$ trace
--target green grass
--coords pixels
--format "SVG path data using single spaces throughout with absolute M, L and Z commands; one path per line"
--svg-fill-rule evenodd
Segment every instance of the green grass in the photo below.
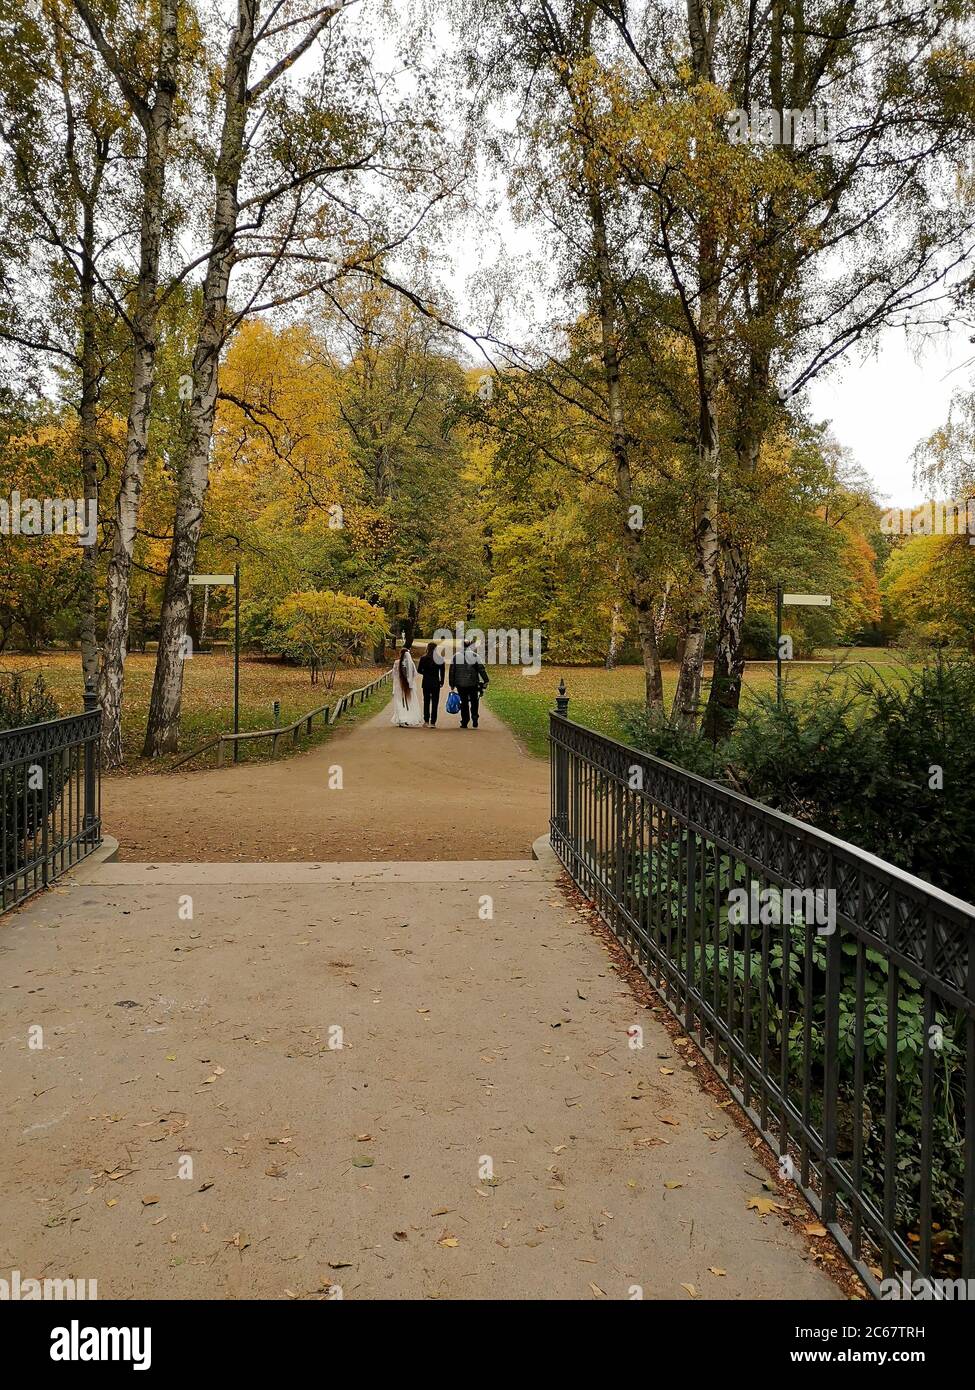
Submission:
M 165 772 L 185 754 L 233 727 L 233 661 L 231 653 L 197 653 L 186 663 L 179 754 L 154 760 L 140 758 L 156 657 L 152 654 L 131 653 L 126 660 L 122 732 L 126 772 Z M 308 670 L 269 660 L 242 659 L 240 677 L 240 728 L 245 731 L 274 727 L 273 702 L 280 701 L 279 723 L 284 727 L 304 714 L 376 679 L 387 668 L 372 666 L 339 669 L 331 692 L 321 682 L 312 686 Z M 0 673 L 18 670 L 29 674 L 40 673 L 64 716 L 83 709 L 83 686 L 78 652 L 51 652 L 32 655 L 0 655 Z M 358 704 L 341 717 L 343 724 L 373 714 L 389 693 L 381 690 L 363 705 Z M 270 757 L 271 741 L 242 744 L 239 758 L 243 762 L 265 761 Z M 333 731 L 316 721 L 311 738 L 303 734 L 298 746 L 305 749 L 325 741 Z M 187 765 L 192 769 L 215 764 L 216 749 Z M 279 758 L 293 748 L 289 736 L 279 742 Z
M 526 677 L 518 667 L 491 667 L 487 703 L 510 727 L 529 752 L 540 757 L 548 757 L 548 714 L 554 707 L 559 679 L 564 679 L 570 702 L 570 718 L 611 738 L 623 739 L 618 706 L 643 703 L 645 686 L 642 666 L 621 666 L 609 672 L 600 667 L 543 666 L 539 674 Z M 785 688 L 793 694 L 807 690 L 824 679 L 845 681 L 851 667 L 874 667 L 888 681 L 908 667 L 902 654 L 881 648 L 823 650 L 811 663 L 793 662 L 784 666 Z M 746 664 L 743 699 L 757 691 L 775 692 L 775 662 Z M 673 697 L 678 673 L 677 662 L 666 662 L 663 670 L 665 699 L 668 708 Z

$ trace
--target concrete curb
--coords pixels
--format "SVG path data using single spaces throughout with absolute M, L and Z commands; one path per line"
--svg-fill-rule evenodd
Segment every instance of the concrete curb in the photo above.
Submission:
M 239 887 L 281 885 L 372 885 L 413 884 L 441 885 L 477 883 L 535 886 L 556 876 L 554 871 L 534 859 L 515 860 L 320 862 L 296 861 L 274 862 L 176 863 L 103 862 L 86 872 L 89 860 L 72 875 L 74 883 L 93 887 L 211 885 Z
M 546 877 L 558 877 L 562 870 L 561 862 L 551 846 L 550 838 L 547 834 L 537 838 L 532 844 L 532 856 Z
M 119 848 L 119 841 L 113 837 L 105 835 L 97 849 L 69 871 L 65 877 L 76 883 L 85 883 L 91 881 L 105 865 L 115 861 Z

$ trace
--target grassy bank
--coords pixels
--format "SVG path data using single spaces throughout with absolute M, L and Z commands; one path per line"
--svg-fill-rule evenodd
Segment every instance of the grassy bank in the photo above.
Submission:
M 570 698 L 570 716 L 577 722 L 613 738 L 622 738 L 618 707 L 622 704 L 640 705 L 644 698 L 644 674 L 641 666 L 624 666 L 608 672 L 603 668 L 544 665 L 538 675 L 526 676 L 520 667 L 491 667 L 487 703 L 509 726 L 530 752 L 541 757 L 547 756 L 548 713 L 554 708 L 556 689 L 563 678 Z M 823 651 L 814 661 L 788 663 L 785 669 L 786 689 L 792 693 L 809 690 L 821 680 L 845 681 L 852 667 L 874 667 L 885 680 L 896 680 L 898 672 L 908 668 L 903 655 L 880 647 Z M 757 691 L 775 691 L 775 662 L 753 662 L 746 665 L 744 700 Z M 679 667 L 676 662 L 667 662 L 663 668 L 665 697 L 668 707 L 673 696 Z
M 130 653 L 125 666 L 125 695 L 122 730 L 126 772 L 163 772 L 187 752 L 233 728 L 233 657 L 229 652 L 196 655 L 186 663 L 181 726 L 181 753 L 152 761 L 141 758 L 155 659 L 154 654 Z M 307 670 L 263 659 L 242 659 L 240 671 L 240 729 L 251 730 L 273 727 L 273 701 L 280 701 L 279 723 L 284 727 L 317 706 L 333 703 L 340 694 L 364 686 L 380 675 L 386 667 L 368 666 L 339 670 L 331 692 L 321 682 L 312 686 Z M 61 652 L 32 655 L 3 655 L 0 659 L 0 672 L 22 671 L 29 676 L 40 673 L 64 715 L 80 712 L 84 703 L 79 653 Z M 356 706 L 343 717 L 344 722 L 373 714 L 389 694 L 383 690 L 363 706 Z M 263 761 L 270 757 L 270 740 L 241 748 L 241 761 Z M 309 747 L 328 738 L 331 731 L 317 726 L 310 740 L 303 735 L 300 747 Z M 215 751 L 190 767 L 211 765 Z M 282 740 L 278 757 L 286 755 L 290 740 Z

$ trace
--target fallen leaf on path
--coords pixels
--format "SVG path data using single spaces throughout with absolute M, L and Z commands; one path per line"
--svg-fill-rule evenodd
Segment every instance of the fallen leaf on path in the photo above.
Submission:
M 158 1195 L 151 1195 L 142 1197 L 142 1206 L 149 1206 L 158 1203 L 159 1199 Z
M 682 1283 L 681 1286 L 692 1298 L 698 1298 L 699 1296 L 698 1292 L 693 1284 L 689 1283 Z
M 761 1196 L 754 1196 L 746 1200 L 746 1206 L 748 1210 L 754 1209 L 764 1216 L 776 1210 L 785 1210 L 783 1204 L 774 1200 L 773 1198 Z
M 727 1275 L 727 1271 L 721 1268 L 715 1267 L 709 1267 L 709 1272 L 716 1277 L 722 1277 Z
M 825 1237 L 828 1233 L 826 1228 L 822 1225 L 818 1223 L 809 1223 L 804 1228 L 804 1232 L 807 1236 L 816 1237 Z

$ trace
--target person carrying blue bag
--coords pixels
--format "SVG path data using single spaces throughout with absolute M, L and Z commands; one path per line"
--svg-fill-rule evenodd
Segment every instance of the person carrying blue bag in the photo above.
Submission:
M 478 727 L 479 705 L 481 695 L 488 685 L 489 680 L 485 667 L 477 658 L 475 639 L 471 638 L 465 644 L 463 652 L 451 661 L 448 678 L 451 693 L 448 697 L 447 708 L 450 713 L 452 697 L 456 693 L 459 698 L 459 708 L 461 716 L 461 728 Z

